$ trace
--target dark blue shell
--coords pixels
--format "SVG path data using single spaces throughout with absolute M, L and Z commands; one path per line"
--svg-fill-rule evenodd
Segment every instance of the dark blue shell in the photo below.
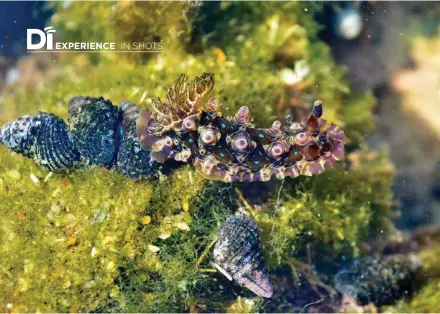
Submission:
M 136 131 L 136 119 L 140 116 L 141 110 L 131 102 L 125 101 L 121 103 L 120 109 L 121 121 L 119 128 L 120 144 L 117 157 L 117 169 L 123 174 L 133 179 L 145 179 L 156 173 L 162 165 L 150 159 L 150 152 L 143 150 L 140 146 Z
M 151 159 L 151 152 L 143 150 L 140 146 L 136 131 L 136 120 L 142 111 L 131 102 L 122 102 L 120 110 L 110 102 L 102 98 L 76 97 L 69 102 L 69 114 L 70 130 L 62 119 L 47 113 L 39 113 L 35 117 L 25 116 L 10 122 L 0 129 L 0 143 L 12 150 L 31 158 L 38 164 L 52 171 L 60 171 L 70 168 L 78 161 L 91 165 L 99 165 L 119 171 L 132 179 L 145 179 L 155 174 L 165 166 Z M 167 162 L 167 171 L 173 169 L 175 165 Z
M 69 135 L 67 126 L 63 120 L 51 114 L 39 112 L 36 117 L 26 116 L 22 117 L 9 123 L 0 129 L 0 142 L 12 150 L 33 159 L 39 165 L 51 171 L 58 171 L 71 168 L 75 162 L 80 160 L 80 156 L 73 143 Z
M 336 275 L 334 279 L 336 289 L 343 294 L 351 296 L 361 305 L 372 303 L 377 306 L 387 305 L 392 304 L 412 291 L 417 283 L 423 263 L 421 259 L 414 255 L 391 255 L 384 257 L 369 256 L 354 260 L 341 269 Z
M 114 165 L 116 158 L 117 150 L 116 135 L 118 124 L 118 108 L 109 101 L 102 98 L 83 97 L 79 96 L 72 99 L 69 103 L 69 115 L 68 119 L 71 134 L 76 146 L 84 160 L 90 164 L 99 165 L 110 168 Z
M 14 120 L 9 122 L 0 129 L 0 143 L 4 145 L 13 151 L 24 155 L 27 157 L 32 158 L 33 154 L 32 149 L 34 142 L 34 137 L 30 138 L 31 130 L 35 117 L 26 115 L 19 118 L 20 119 Z

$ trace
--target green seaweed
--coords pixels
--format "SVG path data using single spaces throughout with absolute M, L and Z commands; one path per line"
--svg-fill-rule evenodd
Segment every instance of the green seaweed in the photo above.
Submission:
M 298 257 L 306 262 L 311 260 L 315 266 L 326 268 L 360 255 L 360 244 L 375 235 L 380 238 L 392 231 L 394 227 L 389 219 L 391 212 L 392 194 L 389 188 L 391 184 L 394 171 L 384 154 L 358 152 L 351 155 L 358 159 L 349 171 L 340 166 L 317 177 L 288 182 L 281 188 L 281 198 L 272 197 L 272 205 L 255 214 L 257 220 L 260 224 L 264 231 L 264 242 L 268 249 L 268 262 L 270 267 L 276 267 L 294 257 Z

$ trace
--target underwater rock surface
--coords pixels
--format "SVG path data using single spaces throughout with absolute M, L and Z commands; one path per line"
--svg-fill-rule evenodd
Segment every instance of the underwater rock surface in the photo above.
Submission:
M 368 256 L 353 261 L 338 272 L 334 279 L 336 289 L 343 294 L 352 297 L 361 305 L 372 303 L 376 306 L 392 304 L 413 291 L 417 282 L 418 277 L 422 269 L 423 263 L 422 259 L 415 255 L 392 255 L 384 257 Z
M 273 290 L 266 267 L 263 254 L 260 245 L 260 238 L 257 225 L 251 218 L 243 216 L 244 217 L 237 217 L 229 218 L 226 222 L 217 232 L 218 239 L 214 247 L 214 266 L 230 280 L 234 280 L 241 286 L 247 288 L 259 296 L 267 298 L 271 298 L 273 294 Z

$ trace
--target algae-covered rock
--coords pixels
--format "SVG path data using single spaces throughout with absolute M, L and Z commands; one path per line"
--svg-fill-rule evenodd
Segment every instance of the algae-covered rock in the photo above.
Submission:
M 209 246 L 218 227 L 234 214 L 238 206 L 237 197 L 244 190 L 244 200 L 254 203 L 249 191 L 257 187 L 262 210 L 251 209 L 257 225 L 262 231 L 262 245 L 269 272 L 290 263 L 292 258 L 309 259 L 323 271 L 336 268 L 335 263 L 359 254 L 363 241 L 373 234 L 385 235 L 390 228 L 392 168 L 386 155 L 367 151 L 350 154 L 349 161 L 320 176 L 296 180 L 273 181 L 263 184 L 234 185 L 207 182 L 188 166 L 151 180 L 133 181 L 109 170 L 94 168 L 62 174 L 54 174 L 38 167 L 30 161 L 0 146 L 0 310 L 18 312 L 54 312 L 101 311 L 105 312 L 254 311 L 265 308 L 264 301 L 236 298 L 245 292 L 212 270 Z M 349 136 L 353 149 L 364 143 L 362 134 L 373 128 L 371 110 L 373 102 L 371 95 L 352 96 L 343 77 L 344 71 L 334 63 L 327 46 L 317 38 L 318 24 L 312 19 L 317 6 L 306 3 L 202 3 L 200 7 L 192 3 L 132 2 L 125 1 L 114 3 L 73 2 L 68 5 L 55 5 L 51 23 L 66 40 L 90 40 L 90 33 L 95 41 L 126 40 L 163 40 L 163 52 L 143 57 L 131 57 L 118 53 L 31 55 L 17 65 L 29 74 L 0 92 L 0 119 L 2 123 L 39 110 L 52 113 L 67 120 L 69 98 L 80 95 L 102 97 L 116 103 L 128 100 L 148 110 L 151 106 L 151 99 L 163 95 L 178 75 L 184 73 L 193 78 L 203 72 L 214 72 L 218 83 L 214 92 L 224 115 L 232 115 L 244 104 L 251 109 L 259 125 L 266 126 L 281 115 L 298 113 L 297 101 L 306 110 L 311 109 L 313 99 L 322 99 L 326 108 L 324 119 L 339 123 Z M 307 64 L 308 74 L 287 89 L 280 73 L 282 69 L 294 69 L 298 61 Z
M 438 236 L 432 244 L 432 247 L 427 247 L 421 250 L 418 255 L 424 260 L 423 271 L 423 277 L 421 280 L 426 282 L 426 284 L 410 298 L 406 298 L 400 301 L 395 305 L 381 308 L 384 312 L 395 313 L 411 312 L 418 313 L 434 313 L 440 311 L 440 305 L 439 301 L 440 295 L 440 285 L 439 281 L 440 273 L 440 269 L 438 261 L 438 257 L 440 253 L 439 241 Z
M 341 269 L 336 275 L 334 279 L 336 289 L 343 294 L 356 300 L 359 305 L 365 305 L 372 303 L 376 306 L 380 306 L 394 303 L 403 297 L 413 292 L 416 288 L 417 277 L 421 277 L 421 270 L 424 262 L 416 255 L 392 255 L 383 257 L 373 256 L 368 256 L 352 261 Z

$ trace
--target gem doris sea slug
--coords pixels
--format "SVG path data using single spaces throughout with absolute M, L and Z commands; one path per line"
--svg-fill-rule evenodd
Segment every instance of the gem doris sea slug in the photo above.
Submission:
M 325 121 L 321 117 L 323 112 L 322 103 L 316 100 L 310 118 L 301 122 L 293 122 L 283 127 L 280 121 L 274 121 L 270 128 L 259 128 L 254 125 L 248 107 L 242 106 L 234 117 L 223 117 L 217 108 L 217 100 L 207 98 L 214 86 L 214 74 L 205 73 L 191 82 L 182 74 L 167 92 L 165 103 L 159 100 L 152 104 L 153 112 L 143 111 L 132 103 L 124 101 L 119 108 L 103 98 L 75 97 L 70 101 L 68 123 L 49 113 L 40 112 L 35 116 L 24 116 L 8 123 L 0 129 L 0 142 L 13 151 L 31 158 L 38 164 L 51 171 L 62 171 L 80 164 L 97 165 L 118 171 L 133 179 L 146 179 L 159 171 L 172 169 L 177 162 L 190 162 L 208 179 L 226 181 L 268 181 L 273 174 L 280 179 L 302 175 L 313 175 L 323 173 L 326 165 L 331 167 L 344 156 L 344 133 L 334 123 L 325 129 Z

